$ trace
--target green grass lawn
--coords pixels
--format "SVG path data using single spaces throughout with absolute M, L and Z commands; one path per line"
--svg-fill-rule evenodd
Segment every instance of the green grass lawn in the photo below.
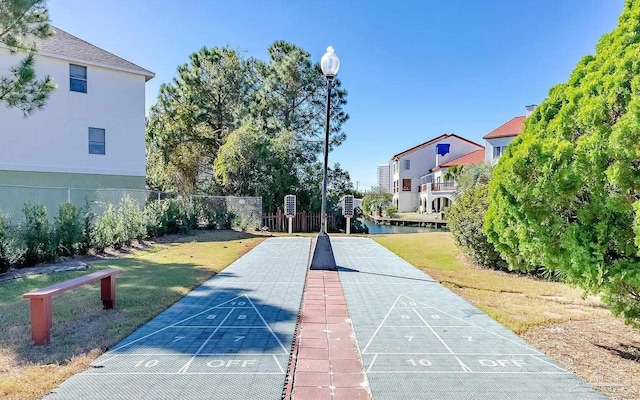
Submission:
M 92 262 L 88 271 L 65 272 L 34 276 L 0 283 L 0 398 L 40 398 L 73 374 L 86 368 L 89 362 L 181 298 L 191 290 L 221 270 L 262 241 L 264 237 L 230 231 L 210 231 L 191 236 L 181 236 L 171 243 L 155 245 L 147 251 L 136 252 L 123 258 Z M 51 345 L 43 346 L 32 346 L 30 338 L 29 301 L 21 297 L 24 293 L 104 268 L 115 268 L 122 270 L 117 279 L 117 302 L 115 310 L 102 310 L 98 283 L 61 294 L 53 298 L 53 324 Z

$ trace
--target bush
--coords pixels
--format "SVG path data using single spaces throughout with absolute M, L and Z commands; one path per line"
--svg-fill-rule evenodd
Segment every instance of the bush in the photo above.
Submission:
M 112 204 L 108 204 L 107 208 L 102 216 L 99 217 L 95 225 L 93 239 L 93 246 L 97 252 L 101 252 L 107 247 L 121 248 L 125 241 L 125 237 L 124 228 L 120 217 L 114 208 Z
M 395 206 L 389 206 L 391 207 L 387 207 L 385 210 L 386 215 L 390 218 L 392 218 L 397 214 L 398 210 L 399 209 Z
M 139 240 L 144 239 L 147 235 L 145 216 L 143 211 L 138 204 L 133 198 L 127 196 L 121 200 L 118 211 L 118 215 L 121 221 L 123 232 L 123 240 L 125 244 L 129 245 L 133 239 Z
M 20 249 L 17 242 L 17 230 L 15 226 L 11 224 L 8 218 L 4 214 L 0 213 L 0 273 L 6 272 L 11 266 L 19 261 L 23 255 L 23 253 Z
M 79 215 L 74 205 L 68 203 L 64 203 L 59 205 L 58 214 L 54 219 L 54 235 L 56 243 L 57 254 L 63 256 L 72 256 L 78 252 L 81 246 L 83 235 L 83 227 L 80 220 Z
M 22 210 L 25 217 L 25 222 L 22 228 L 22 236 L 26 249 L 24 256 L 24 263 L 28 266 L 43 262 L 51 261 L 55 259 L 55 249 L 52 239 L 52 230 L 48 219 L 46 207 L 42 205 L 33 205 L 30 203 L 26 203 Z
M 481 266 L 501 270 L 508 270 L 508 265 L 496 250 L 493 244 L 489 242 L 483 228 L 485 215 L 489 205 L 489 193 L 488 184 L 478 184 L 468 188 L 457 197 L 455 202 L 449 209 L 447 213 L 448 226 L 458 247 L 471 261 Z
M 162 200 L 151 201 L 146 204 L 143 212 L 145 221 L 147 237 L 158 237 L 167 234 L 167 202 Z
M 79 249 L 80 254 L 87 254 L 89 250 L 94 244 L 94 221 L 96 217 L 95 213 L 91 211 L 90 205 L 87 201 L 79 213 L 82 220 L 81 223 L 82 234 Z
M 186 199 L 168 199 L 167 202 L 166 214 L 167 228 L 167 233 L 186 233 L 195 228 L 196 226 L 196 217 L 190 204 Z

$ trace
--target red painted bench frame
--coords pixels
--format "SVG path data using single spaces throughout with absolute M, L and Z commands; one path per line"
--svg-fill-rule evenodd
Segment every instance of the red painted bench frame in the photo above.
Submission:
M 101 297 L 104 309 L 112 309 L 115 305 L 115 280 L 116 276 L 120 271 L 116 269 L 106 269 L 85 275 L 24 294 L 22 297 L 30 299 L 31 328 L 32 338 L 36 345 L 47 345 L 50 341 L 50 333 L 52 325 L 52 316 L 51 299 L 53 295 L 64 292 L 95 281 L 100 280 L 101 288 Z

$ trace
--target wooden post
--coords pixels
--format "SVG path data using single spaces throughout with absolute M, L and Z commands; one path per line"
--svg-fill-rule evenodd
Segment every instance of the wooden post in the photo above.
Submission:
M 309 232 L 308 228 L 308 224 L 307 215 L 306 211 L 302 211 L 300 219 L 301 219 L 301 232 Z
M 116 299 L 115 294 L 115 290 L 116 286 L 115 282 L 116 276 L 112 275 L 101 279 L 101 297 L 104 309 L 110 309 L 114 308 Z
M 51 296 L 43 296 L 30 299 L 31 326 L 32 336 L 35 345 L 47 345 L 50 341 L 50 332 L 52 324 Z

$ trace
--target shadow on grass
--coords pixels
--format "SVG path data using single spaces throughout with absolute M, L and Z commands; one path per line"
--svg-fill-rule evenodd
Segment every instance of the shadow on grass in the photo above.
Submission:
M 272 236 L 262 233 L 243 232 L 231 230 L 197 230 L 184 234 L 174 234 L 163 236 L 154 240 L 155 243 L 167 245 L 174 245 L 182 243 L 196 242 L 200 243 L 205 242 L 217 242 L 232 241 L 240 239 L 245 239 Z
M 169 265 L 155 264 L 144 267 L 128 266 L 118 279 L 116 309 L 102 310 L 98 285 L 88 286 L 53 297 L 53 324 L 50 344 L 45 346 L 35 346 L 31 344 L 28 300 L 24 300 L 12 305 L 0 305 L 0 347 L 3 352 L 12 356 L 14 364 L 25 365 L 33 363 L 46 364 L 64 364 L 73 358 L 97 350 L 101 352 L 114 347 L 123 339 L 133 333 L 133 338 L 140 337 L 133 331 L 149 321 L 148 325 L 140 327 L 144 336 L 151 332 L 165 332 L 161 335 L 153 335 L 128 347 L 128 351 L 144 348 L 153 352 L 182 352 L 190 355 L 195 351 L 193 347 L 182 347 L 187 343 L 199 343 L 211 335 L 207 343 L 207 352 L 225 353 L 260 352 L 284 352 L 283 348 L 290 339 L 270 326 L 284 322 L 295 322 L 297 314 L 263 302 L 251 296 L 250 292 L 240 287 L 224 288 L 210 286 L 211 282 L 206 282 L 192 291 L 176 276 L 188 269 L 198 268 L 191 264 L 175 264 Z M 143 275 L 150 274 L 149 268 L 157 268 L 164 277 L 151 282 L 144 279 Z M 235 274 L 222 272 L 218 277 L 224 279 L 235 276 Z M 175 336 L 189 336 L 196 334 L 193 338 L 175 341 Z M 167 342 L 168 332 L 175 333 Z M 240 340 L 235 336 L 246 336 Z

